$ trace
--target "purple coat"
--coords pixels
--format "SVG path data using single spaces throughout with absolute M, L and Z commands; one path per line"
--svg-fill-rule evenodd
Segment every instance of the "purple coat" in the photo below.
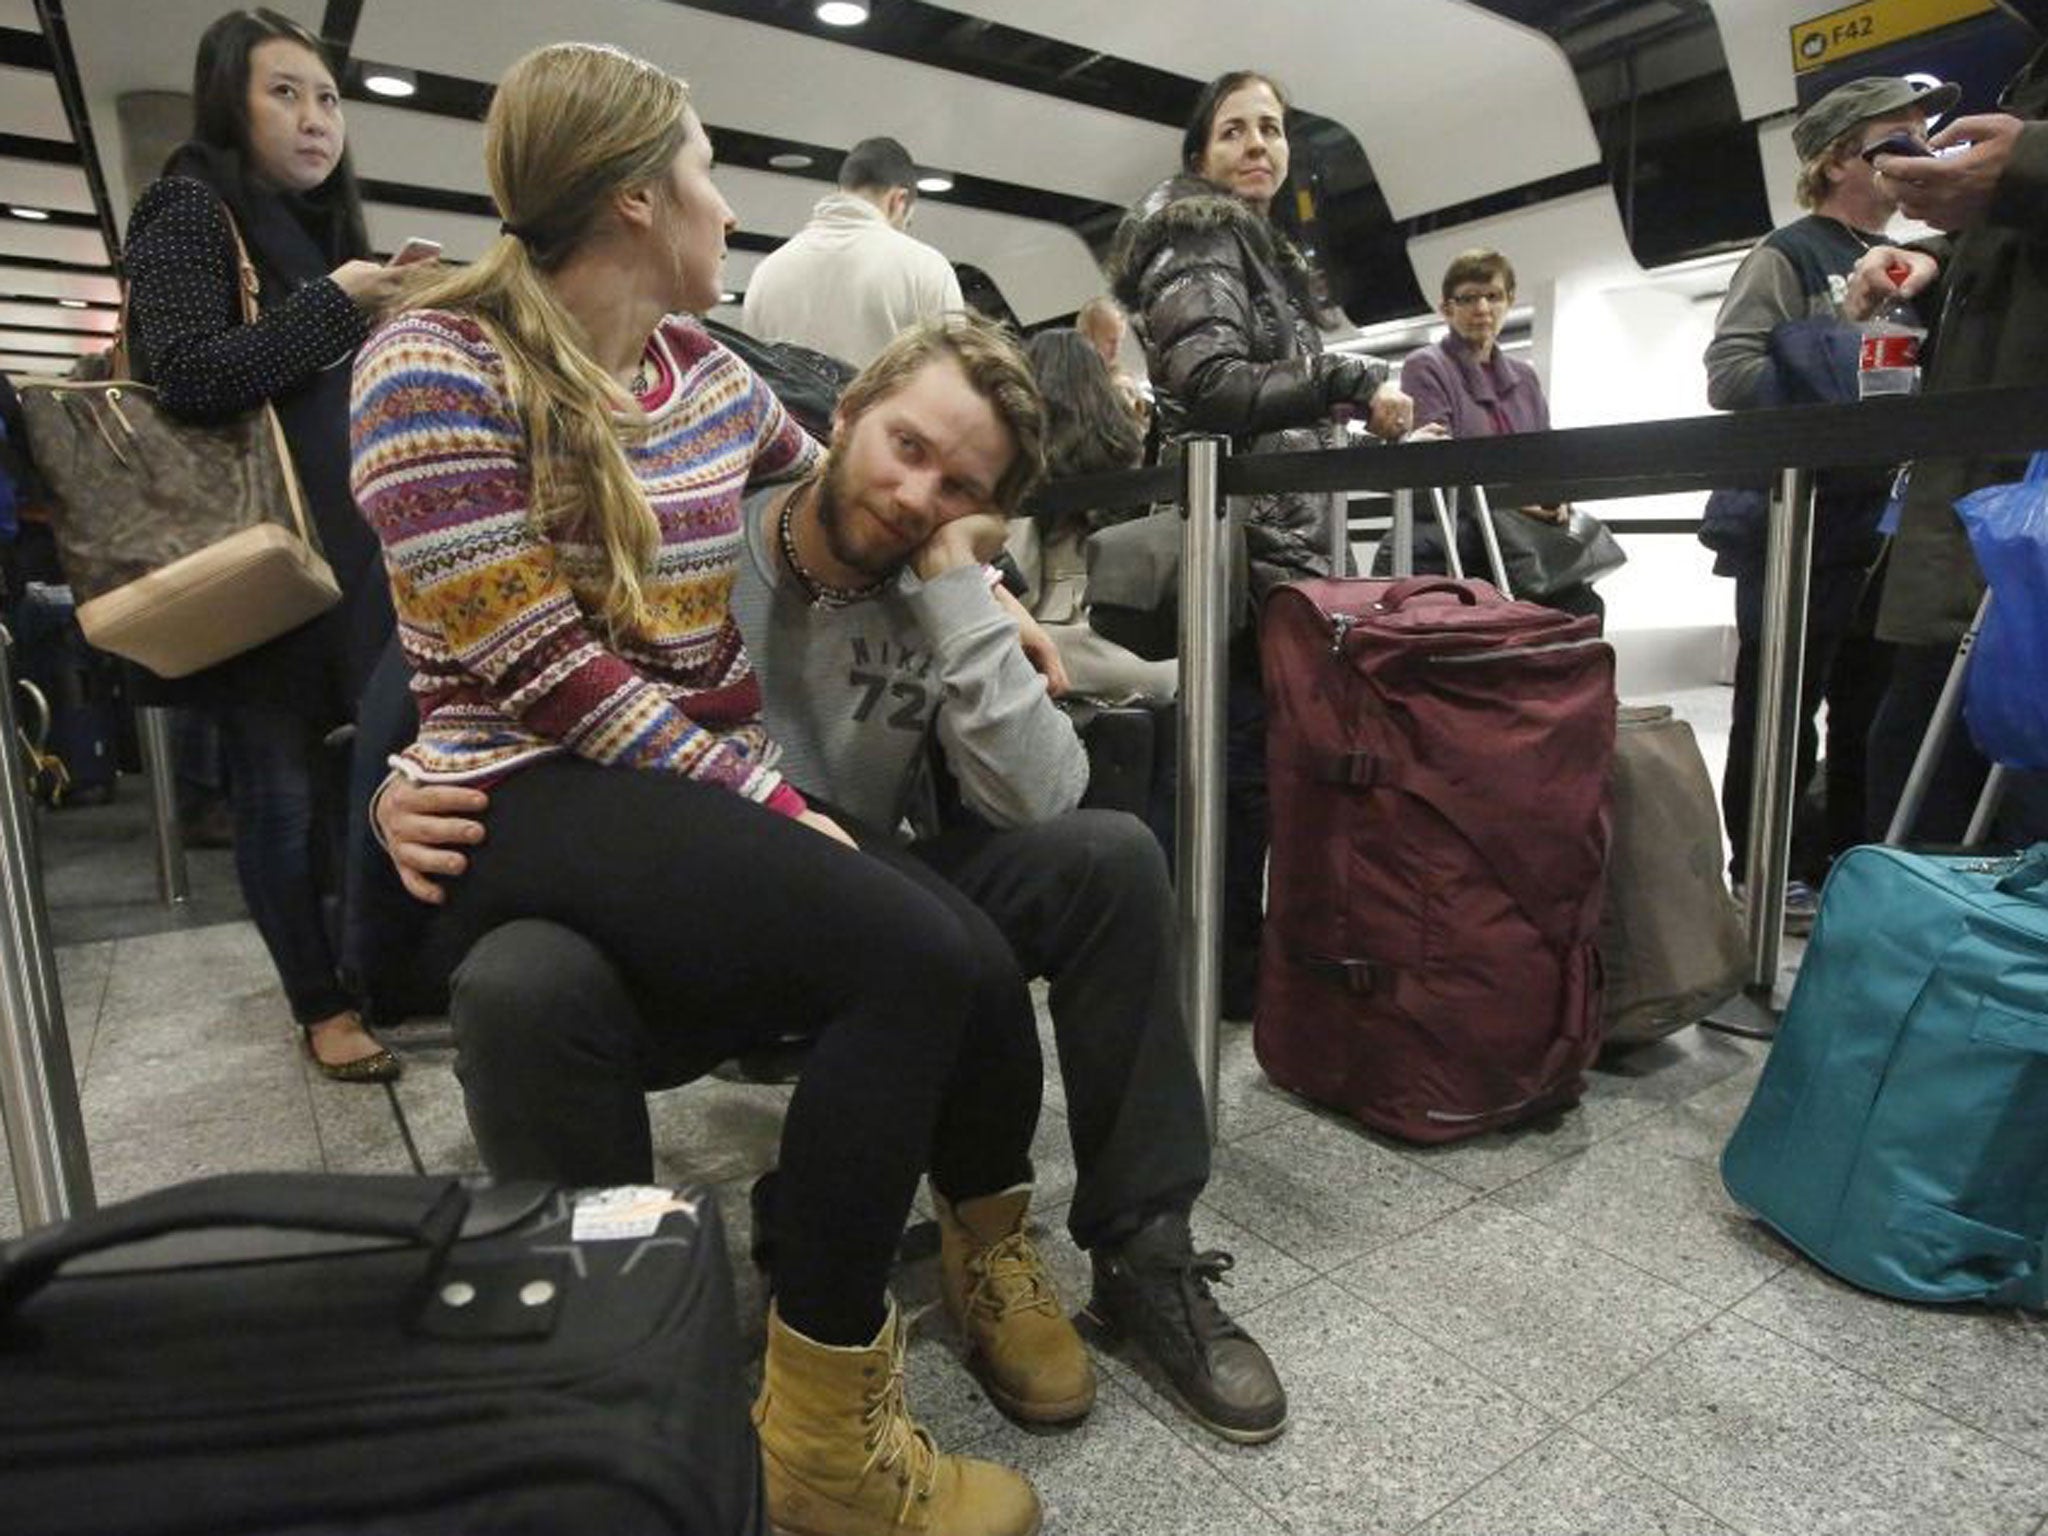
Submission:
M 1468 343 L 1450 332 L 1441 341 L 1413 352 L 1402 365 L 1401 388 L 1415 400 L 1414 421 L 1417 426 L 1445 423 L 1454 438 L 1479 437 L 1549 429 L 1549 413 L 1535 369 L 1495 348 L 1492 359 L 1483 366 L 1477 362 Z

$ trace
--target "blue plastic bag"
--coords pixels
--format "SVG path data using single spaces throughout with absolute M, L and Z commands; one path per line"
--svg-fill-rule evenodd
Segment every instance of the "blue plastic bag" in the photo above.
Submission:
M 2048 453 L 2036 453 L 2022 482 L 1985 487 L 1955 502 L 1994 598 L 1969 664 L 1964 713 L 1973 739 L 1988 760 L 2019 770 L 2048 771 L 2048 571 Z

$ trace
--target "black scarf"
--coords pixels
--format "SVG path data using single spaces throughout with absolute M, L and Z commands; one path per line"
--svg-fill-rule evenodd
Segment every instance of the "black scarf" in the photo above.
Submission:
M 302 285 L 326 275 L 347 260 L 368 254 L 338 194 L 325 188 L 310 194 L 268 192 L 250 184 L 239 153 L 195 141 L 182 145 L 165 164 L 164 174 L 192 177 L 206 184 L 222 198 L 240 231 L 261 280 L 260 305 L 269 309 Z

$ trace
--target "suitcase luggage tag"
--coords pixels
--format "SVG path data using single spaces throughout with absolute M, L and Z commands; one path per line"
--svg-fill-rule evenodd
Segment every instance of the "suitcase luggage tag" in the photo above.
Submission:
M 437 1276 L 414 1321 L 419 1331 L 435 1338 L 505 1340 L 546 1337 L 555 1330 L 567 1290 L 589 1274 L 582 1248 L 590 1243 L 688 1244 L 688 1238 L 660 1236 L 660 1226 L 669 1215 L 681 1213 L 696 1222 L 698 1202 L 657 1186 L 625 1186 L 556 1195 L 545 1218 L 527 1232 L 536 1237 L 567 1225 L 559 1243 L 535 1242 L 512 1258 L 466 1258 L 458 1246 Z

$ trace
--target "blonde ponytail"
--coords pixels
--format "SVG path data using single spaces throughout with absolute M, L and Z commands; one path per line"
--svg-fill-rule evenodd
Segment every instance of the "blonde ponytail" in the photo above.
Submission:
M 559 44 L 537 50 L 518 61 L 500 83 L 486 122 L 486 157 L 493 193 L 509 229 L 479 261 L 463 268 L 426 273 L 403 300 L 406 308 L 439 308 L 466 314 L 482 325 L 505 361 L 511 403 L 525 433 L 531 482 L 529 515 L 541 533 L 590 539 L 604 551 L 604 575 L 598 591 L 580 594 L 611 639 L 649 619 L 643 582 L 660 545 L 658 524 L 620 441 L 617 413 L 624 403 L 618 385 L 590 354 L 584 329 L 555 296 L 544 275 L 579 247 L 616 192 L 663 179 L 685 138 L 689 95 L 682 82 L 631 54 L 601 45 Z

